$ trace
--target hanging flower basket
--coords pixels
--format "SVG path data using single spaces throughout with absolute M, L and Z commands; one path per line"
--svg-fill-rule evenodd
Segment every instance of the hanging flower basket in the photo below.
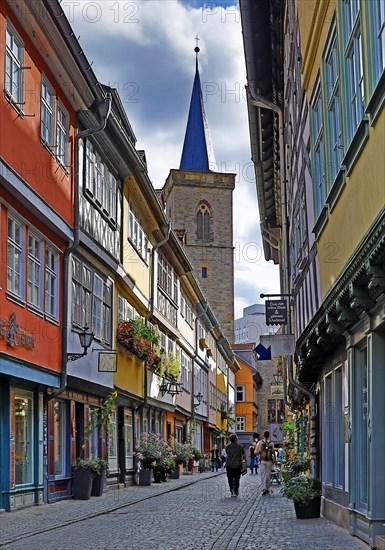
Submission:
M 141 360 L 143 361 L 147 361 L 149 366 L 157 367 L 160 362 L 160 356 L 154 351 L 159 341 L 158 335 L 154 328 L 145 324 L 144 320 L 138 317 L 132 320 L 120 322 L 117 327 L 117 342 Z

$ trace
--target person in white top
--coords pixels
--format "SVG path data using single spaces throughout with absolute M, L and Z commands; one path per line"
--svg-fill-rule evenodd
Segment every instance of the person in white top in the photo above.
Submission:
M 264 434 L 264 438 L 257 443 L 256 452 L 260 454 L 260 471 L 261 475 L 262 495 L 266 495 L 270 494 L 271 473 L 273 464 L 275 461 L 275 454 L 274 447 L 273 443 L 269 439 L 270 432 L 265 430 Z

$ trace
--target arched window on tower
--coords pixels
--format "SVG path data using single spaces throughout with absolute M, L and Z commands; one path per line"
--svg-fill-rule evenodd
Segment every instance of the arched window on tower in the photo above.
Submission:
M 201 203 L 198 208 L 197 215 L 197 240 L 210 240 L 210 232 L 211 216 L 209 206 L 205 203 Z

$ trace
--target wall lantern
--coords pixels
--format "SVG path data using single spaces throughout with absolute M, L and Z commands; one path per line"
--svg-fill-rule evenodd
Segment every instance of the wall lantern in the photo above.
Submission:
M 80 344 L 83 348 L 83 353 L 67 353 L 67 362 L 71 362 L 76 360 L 86 355 L 94 337 L 94 334 L 87 325 L 82 330 L 82 331 L 78 333 L 79 337 Z

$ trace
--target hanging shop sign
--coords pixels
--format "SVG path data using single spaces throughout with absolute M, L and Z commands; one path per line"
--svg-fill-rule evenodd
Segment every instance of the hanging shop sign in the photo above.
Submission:
M 33 337 L 27 331 L 17 324 L 16 318 L 16 314 L 14 311 L 11 315 L 9 320 L 4 320 L 0 319 L 0 337 L 6 339 L 9 345 L 13 347 L 18 346 L 23 346 L 33 350 L 35 342 Z
M 117 364 L 118 358 L 117 351 L 112 351 L 99 351 L 98 358 L 98 372 L 117 372 Z
M 265 305 L 266 325 L 286 325 L 288 317 L 287 306 L 287 300 L 266 300 Z

